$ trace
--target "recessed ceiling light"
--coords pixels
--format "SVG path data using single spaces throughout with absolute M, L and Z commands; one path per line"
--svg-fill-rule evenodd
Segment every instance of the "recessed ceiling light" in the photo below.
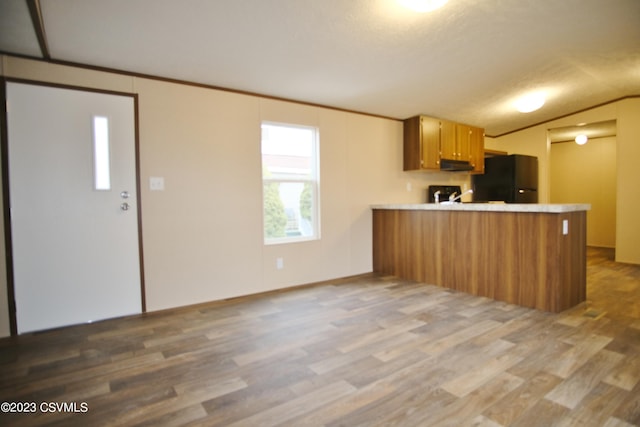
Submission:
M 587 140 L 588 140 L 587 136 L 583 134 L 580 134 L 575 137 L 575 141 L 578 145 L 582 145 L 586 144 Z
M 544 94 L 540 93 L 532 93 L 516 100 L 514 103 L 515 108 L 520 112 L 525 113 L 531 112 L 537 110 L 543 106 L 545 102 L 545 98 Z
M 396 0 L 399 4 L 411 10 L 422 13 L 432 11 L 441 7 L 449 0 Z

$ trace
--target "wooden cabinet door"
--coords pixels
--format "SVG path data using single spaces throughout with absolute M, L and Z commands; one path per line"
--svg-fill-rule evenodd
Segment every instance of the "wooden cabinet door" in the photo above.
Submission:
M 457 152 L 457 160 L 466 161 L 470 161 L 470 155 L 471 151 L 470 147 L 471 131 L 472 127 L 467 125 L 461 124 L 457 124 L 456 130 Z
M 404 120 L 403 125 L 403 170 L 407 171 L 412 170 L 419 170 L 421 166 L 420 164 L 421 160 L 421 142 L 420 117 L 416 116 L 409 119 Z
M 472 173 L 484 174 L 484 129 L 481 128 L 471 127 L 470 144 L 470 163 L 474 168 Z
M 440 168 L 440 120 L 423 116 L 416 116 L 404 121 L 403 125 L 404 129 L 403 154 L 403 170 L 407 171 L 412 170 L 431 170 Z
M 458 152 L 457 148 L 456 127 L 456 123 L 443 120 L 440 120 L 440 157 L 443 159 L 454 160 L 458 160 L 457 154 Z
M 440 169 L 440 121 L 437 119 L 426 117 L 421 117 L 420 121 L 421 143 L 421 169 Z

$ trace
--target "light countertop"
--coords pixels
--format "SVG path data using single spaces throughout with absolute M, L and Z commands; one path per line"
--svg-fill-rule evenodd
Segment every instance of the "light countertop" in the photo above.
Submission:
M 439 204 L 431 203 L 425 203 L 421 204 L 377 204 L 371 205 L 371 209 L 406 210 L 459 211 L 478 211 L 501 212 L 521 212 L 554 213 L 561 213 L 581 211 L 587 211 L 591 209 L 591 204 L 517 204 L 495 203 L 452 203 L 454 204 L 444 203 Z

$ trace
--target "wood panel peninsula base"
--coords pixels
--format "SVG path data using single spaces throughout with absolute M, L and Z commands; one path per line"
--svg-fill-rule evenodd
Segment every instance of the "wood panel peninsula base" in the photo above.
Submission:
M 373 205 L 373 270 L 378 273 L 431 284 L 497 300 L 550 312 L 561 312 L 586 300 L 586 211 L 590 209 L 588 205 L 529 204 L 471 204 L 448 205 L 423 204 L 407 205 Z

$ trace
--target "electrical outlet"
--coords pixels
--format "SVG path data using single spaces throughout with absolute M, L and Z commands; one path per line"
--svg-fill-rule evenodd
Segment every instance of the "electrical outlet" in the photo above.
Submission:
M 150 186 L 150 190 L 153 191 L 164 191 L 164 178 L 162 177 L 150 177 L 149 180 Z
M 280 270 L 284 268 L 284 262 L 282 257 L 278 257 L 276 260 L 276 267 L 279 271 Z

